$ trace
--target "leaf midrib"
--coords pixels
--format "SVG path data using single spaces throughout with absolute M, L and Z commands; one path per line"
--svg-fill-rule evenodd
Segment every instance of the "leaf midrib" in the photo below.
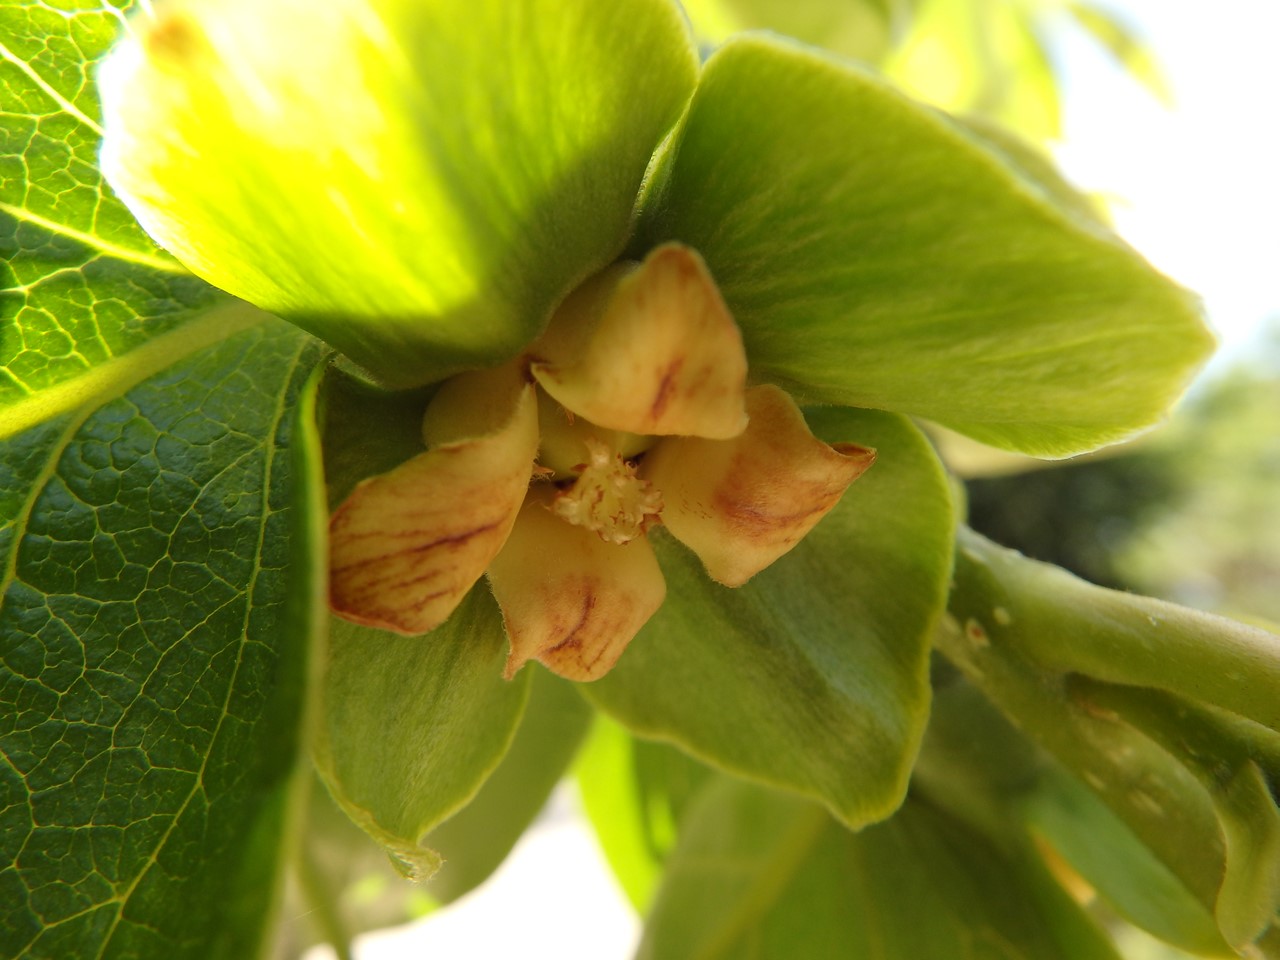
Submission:
M 86 232 L 43 216 L 24 207 L 0 201 L 0 212 L 22 222 L 29 223 L 55 235 L 62 236 L 111 258 L 143 266 L 165 274 L 187 275 L 188 271 L 175 260 L 113 243 L 95 234 Z
M 84 373 L 43 390 L 0 410 L 0 440 L 4 440 L 64 413 L 90 406 L 98 406 L 121 395 L 146 378 L 162 371 L 200 350 L 266 321 L 270 316 L 234 303 L 208 310 L 190 321 L 154 338 L 126 353 L 93 367 Z

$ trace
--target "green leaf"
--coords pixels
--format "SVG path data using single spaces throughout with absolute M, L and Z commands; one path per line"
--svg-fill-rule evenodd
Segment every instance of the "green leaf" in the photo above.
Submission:
M 102 385 L 103 365 L 128 366 L 130 353 L 178 326 L 186 332 L 151 349 L 180 355 L 194 336 L 213 342 L 197 322 L 220 295 L 157 249 L 103 182 L 97 166 L 100 128 L 96 93 L 87 76 L 119 31 L 122 15 L 114 6 L 88 1 L 51 6 L 36 2 L 9 2 L 0 9 L 0 172 L 0 436 L 8 436 L 76 406 Z
M 1167 866 L 1145 847 L 1125 824 L 1082 783 L 1057 770 L 1023 801 L 1022 810 L 1031 829 L 1057 852 L 1110 905 L 1126 919 L 1163 940 L 1200 955 L 1221 955 L 1229 949 L 1218 930 L 1211 912 L 1191 894 Z
M 929 709 L 928 660 L 931 631 L 945 599 L 953 532 L 948 484 L 925 438 L 902 418 L 870 411 L 824 409 L 807 411 L 812 430 L 825 441 L 854 441 L 878 449 L 877 463 L 847 491 L 840 503 L 795 549 L 741 588 L 729 589 L 710 582 L 693 554 L 665 537 L 653 538 L 669 586 L 666 601 L 609 675 L 584 689 L 589 697 L 639 735 L 670 741 L 714 765 L 818 798 L 852 826 L 887 817 L 900 804 Z
M 1280 806 L 1273 792 L 1280 783 L 1280 735 L 1258 724 L 1155 690 L 1098 683 L 1085 678 L 1076 678 L 1073 687 L 1093 707 L 1111 711 L 1144 732 L 1183 764 L 1209 793 L 1222 828 L 1226 851 L 1226 869 L 1216 906 L 1217 919 L 1225 938 L 1237 949 L 1242 951 L 1266 932 L 1280 916 Z
M 0 89 L 5 107 L 0 124 L 0 209 L 24 221 L 53 225 L 57 231 L 82 239 L 105 253 L 170 271 L 181 268 L 153 245 L 125 208 L 104 185 L 97 164 L 101 125 L 99 102 L 89 74 L 120 33 L 125 12 L 134 7 L 132 0 L 63 0 L 55 5 L 33 0 L 7 0 L 0 12 Z
M 443 902 L 452 902 L 484 881 L 501 863 L 536 816 L 568 766 L 587 732 L 593 712 L 572 685 L 542 669 L 532 672 L 530 699 L 509 750 L 469 804 L 430 833 L 426 842 L 443 857 L 444 865 L 428 886 L 428 892 Z
M 448 0 L 338 0 L 328 3 L 229 1 L 158 9 L 157 20 L 133 20 L 136 35 L 113 54 L 102 71 L 107 136 L 102 160 L 109 177 L 148 230 L 190 268 L 213 284 L 307 327 L 390 385 L 424 384 L 466 367 L 491 365 L 514 354 L 537 334 L 555 306 L 573 286 L 614 259 L 628 235 L 635 197 L 655 147 L 678 117 L 694 83 L 697 62 L 678 8 L 662 0 L 571 0 L 549 12 L 538 0 L 489 0 L 461 5 Z
M 402 869 L 421 880 L 434 873 L 442 859 L 423 837 L 467 805 L 506 754 L 525 710 L 533 671 L 523 671 L 512 683 L 502 680 L 507 644 L 501 616 L 486 584 L 480 583 L 444 625 L 421 637 L 403 637 L 333 619 L 317 761 L 323 777 L 343 809 L 397 859 Z M 427 399 L 422 390 L 388 395 L 331 366 L 323 382 L 324 460 L 331 509 L 363 478 L 390 469 L 423 450 L 421 423 Z M 549 707 L 551 715 L 531 718 L 529 732 L 537 742 L 560 709 Z M 536 774 L 515 755 L 508 766 L 508 775 Z M 464 885 L 473 874 L 464 863 L 458 883 Z M 482 860 L 505 841 L 494 838 L 496 846 L 481 852 Z M 502 803 L 500 791 L 489 800 Z M 508 799 L 523 811 L 521 800 Z
M 584 809 L 612 871 L 637 912 L 645 914 L 661 876 L 664 862 L 675 842 L 679 824 L 691 798 L 711 773 L 708 769 L 672 747 L 660 743 L 638 740 L 616 723 L 599 714 L 577 762 L 577 780 Z
M 1064 456 L 1123 438 L 1157 420 L 1182 390 L 1212 344 L 1195 302 L 1100 226 L 1065 209 L 956 124 L 854 68 L 760 37 L 731 41 L 709 60 L 678 138 L 647 194 L 638 248 L 675 238 L 703 254 L 742 330 L 754 379 L 782 383 L 803 399 L 883 409 L 926 417 L 995 446 L 1045 456 Z
M 295 329 L 239 306 L 252 325 L 212 348 L 195 341 L 160 369 L 131 369 L 70 410 L 7 439 L 0 457 L 0 712 L 0 905 L 5 944 L 23 957 L 248 957 L 258 953 L 272 909 L 295 793 L 317 598 L 324 590 L 321 500 L 315 434 L 292 414 L 320 346 Z
M 705 792 L 689 817 L 645 931 L 639 958 L 805 957 L 856 960 L 903 957 L 1020 960 L 1116 960 L 1117 955 L 1068 897 L 1051 883 L 1034 860 L 1006 852 L 955 819 L 922 802 L 910 799 L 894 818 L 855 834 L 844 830 L 813 805 L 722 777 Z
M 912 776 L 912 790 L 1006 847 L 1027 849 L 1032 838 L 1041 854 L 1047 848 L 1079 875 L 1113 908 L 1128 920 L 1170 942 L 1200 954 L 1221 955 L 1230 951 L 1219 933 L 1212 914 L 1104 803 L 1016 729 L 980 692 L 942 662 L 935 663 L 934 701 L 928 731 Z
M 329 653 L 315 753 L 319 772 L 346 813 L 387 849 L 407 876 L 424 880 L 440 866 L 440 855 L 422 843 L 426 834 L 469 802 L 509 749 L 528 697 L 530 670 L 509 682 L 501 679 L 508 646 L 497 606 L 484 588 L 473 590 L 445 624 L 423 636 L 405 637 L 332 619 Z

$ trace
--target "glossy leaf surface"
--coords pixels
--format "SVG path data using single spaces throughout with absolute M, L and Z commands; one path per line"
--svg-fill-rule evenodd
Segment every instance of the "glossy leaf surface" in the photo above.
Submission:
M 709 581 L 695 556 L 666 538 L 654 537 L 670 592 L 664 604 L 609 675 L 584 689 L 589 697 L 640 735 L 672 741 L 712 764 L 822 799 L 847 822 L 860 825 L 888 816 L 900 801 L 928 711 L 927 667 L 930 632 L 944 599 L 952 539 L 950 492 L 925 438 L 903 419 L 870 411 L 809 410 L 809 427 L 826 442 L 849 441 L 878 449 L 877 463 L 847 491 L 837 507 L 792 551 L 739 589 L 724 588 Z

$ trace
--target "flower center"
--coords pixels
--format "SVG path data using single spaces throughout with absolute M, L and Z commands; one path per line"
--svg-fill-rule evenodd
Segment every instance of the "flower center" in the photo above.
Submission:
M 551 507 L 554 513 L 568 522 L 594 531 L 606 542 L 624 544 L 642 535 L 658 521 L 663 505 L 662 494 L 649 483 L 636 475 L 636 466 L 607 444 L 593 437 L 584 440 L 589 457 L 587 462 L 575 468 L 576 479 L 556 496 Z

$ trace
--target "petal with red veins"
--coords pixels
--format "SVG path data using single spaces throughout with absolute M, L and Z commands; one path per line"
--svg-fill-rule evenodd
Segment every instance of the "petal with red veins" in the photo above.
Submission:
M 662 518 L 671 533 L 696 552 L 712 579 L 729 586 L 739 586 L 791 549 L 836 505 L 846 488 L 873 464 L 875 451 L 855 444 L 827 444 L 812 436 L 796 403 L 783 390 L 768 384 L 750 389 L 746 402 L 751 421 L 743 434 L 727 441 L 688 437 L 666 438 L 647 454 L 641 474 L 663 493 L 665 504 Z
M 638 631 L 660 607 L 667 589 L 650 543 L 643 536 L 624 545 L 607 543 L 592 531 L 565 522 L 547 510 L 548 497 L 530 495 L 505 546 L 488 568 L 489 582 L 502 611 L 511 647 L 505 673 L 510 679 L 527 660 L 536 659 L 557 674 L 573 681 L 594 681 L 609 671 Z
M 568 409 L 600 426 L 642 435 L 693 435 L 723 439 L 738 435 L 746 425 L 745 400 L 747 362 L 740 333 L 700 255 L 688 247 L 670 242 L 655 249 L 640 265 L 618 264 L 586 282 L 559 307 L 545 335 L 531 348 L 532 372 L 547 393 Z
M 332 515 L 330 523 L 330 602 L 335 613 L 353 622 L 406 634 L 421 634 L 439 625 L 451 614 L 506 541 L 527 491 L 538 440 L 535 388 L 518 377 L 513 367 L 456 377 L 441 388 L 428 409 L 426 426 L 439 437 L 455 422 L 472 432 L 468 437 L 453 437 L 388 472 L 360 483 Z M 471 402 L 481 393 L 488 399 L 478 408 Z

